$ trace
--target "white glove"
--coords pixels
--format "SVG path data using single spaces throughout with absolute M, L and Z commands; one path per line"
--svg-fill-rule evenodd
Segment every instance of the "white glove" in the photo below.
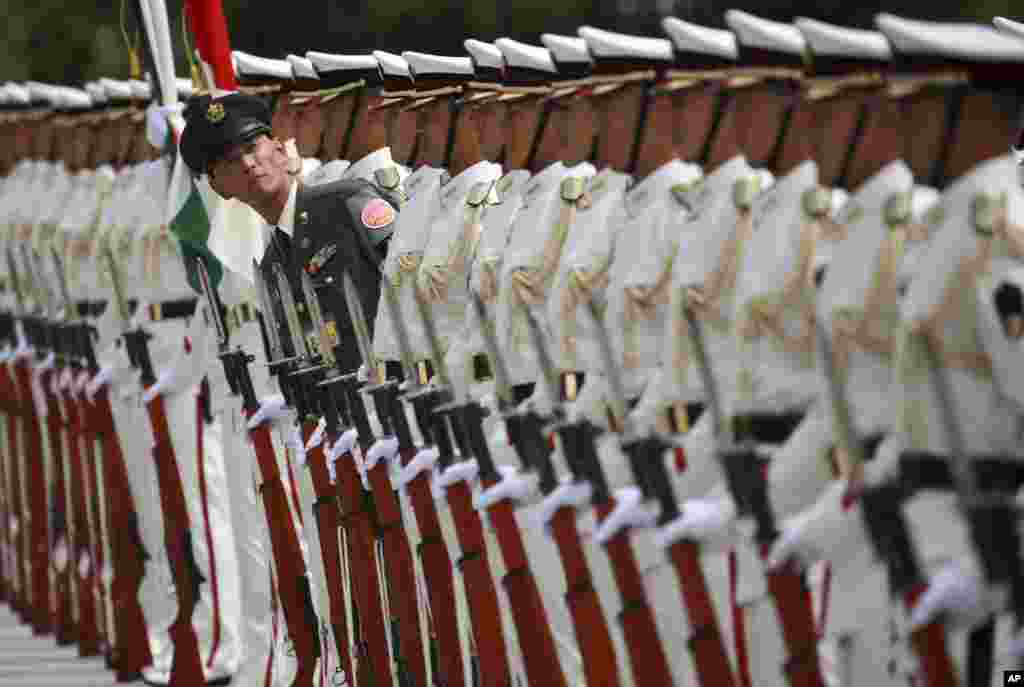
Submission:
M 954 561 L 947 564 L 931 579 L 928 589 L 921 597 L 912 612 L 910 618 L 910 631 L 916 630 L 940 616 L 950 625 L 957 628 L 970 629 L 978 625 L 991 615 L 994 609 L 991 597 L 979 572 L 960 561 Z
M 736 508 L 730 499 L 710 499 L 704 498 L 687 500 L 682 505 L 682 514 L 674 524 L 673 529 L 677 538 L 691 540 L 719 551 L 724 551 L 730 549 L 738 532 L 736 528 Z
M 847 481 L 831 484 L 812 507 L 787 520 L 780 536 L 771 549 L 768 561 L 769 568 L 779 567 L 795 556 L 805 567 L 823 558 L 835 564 L 842 564 L 857 555 L 872 552 L 871 545 L 864 527 L 859 504 L 855 503 L 847 509 L 843 509 L 843 499 L 848 487 Z
M 287 421 L 291 419 L 291 410 L 287 405 L 283 395 L 277 394 L 261 399 L 259 409 L 252 416 L 249 420 L 247 425 L 249 429 L 254 429 L 264 422 L 268 422 L 274 424 L 287 424 Z

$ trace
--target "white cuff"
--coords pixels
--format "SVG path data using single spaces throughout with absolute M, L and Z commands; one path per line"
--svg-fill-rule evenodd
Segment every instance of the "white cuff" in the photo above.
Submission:
M 162 395 L 166 392 L 171 392 L 173 384 L 175 380 L 175 370 L 173 366 L 172 367 L 162 370 L 156 382 L 143 393 L 142 400 L 143 404 L 147 405 L 158 396 Z
M 83 551 L 78 562 L 78 573 L 81 579 L 87 578 L 92 568 L 91 559 L 88 551 Z
M 470 482 L 475 479 L 479 471 L 478 465 L 475 459 L 461 461 L 452 465 L 439 472 L 435 472 L 435 483 L 439 489 L 445 489 L 454 485 L 460 482 Z
M 404 489 L 413 480 L 424 472 L 433 470 L 438 458 L 438 453 L 436 448 L 431 447 L 419 450 L 409 463 L 401 468 L 394 480 L 398 489 Z
M 568 482 L 560 485 L 555 489 L 536 506 L 533 516 L 535 525 L 546 530 L 555 514 L 561 507 L 570 506 L 576 508 L 583 508 L 591 502 L 592 496 L 592 487 L 589 482 Z
M 367 472 L 371 470 L 383 459 L 389 463 L 394 459 L 398 452 L 399 444 L 397 438 L 392 436 L 377 439 L 367 452 L 364 461 L 365 463 L 364 468 Z
M 93 402 L 97 393 L 112 381 L 115 371 L 114 366 L 110 365 L 105 365 L 99 371 L 85 387 L 86 398 L 91 402 Z
M 58 573 L 62 573 L 66 570 L 69 560 L 69 553 L 66 538 L 62 535 L 58 540 L 54 547 L 53 554 L 53 562 L 54 568 Z
M 81 397 L 83 394 L 91 379 L 91 374 L 87 371 L 83 370 L 73 381 L 72 392 L 76 397 Z
M 286 442 L 286 446 L 295 451 L 297 463 L 301 467 L 306 466 L 306 453 L 304 444 L 302 438 L 301 428 L 298 426 L 294 426 Z
M 318 447 L 323 443 L 326 429 L 326 420 L 322 417 L 321 417 L 316 428 L 309 439 L 305 446 L 305 450 L 308 451 Z
M 501 478 L 497 483 L 475 495 L 474 500 L 474 505 L 477 510 L 485 510 L 506 499 L 515 503 L 526 500 L 537 490 L 538 477 L 532 472 L 524 473 L 512 466 L 500 465 L 496 467 L 501 474 Z
M 340 457 L 352 451 L 358 438 L 358 433 L 356 429 L 352 428 L 344 432 L 329 448 L 326 455 L 329 474 L 331 485 L 336 484 L 337 480 L 336 468 L 335 464 Z
M 595 540 L 602 545 L 606 543 L 626 528 L 646 528 L 655 525 L 658 512 L 657 508 L 645 503 L 642 494 L 637 487 L 626 487 L 615 491 L 616 506 L 594 533 Z

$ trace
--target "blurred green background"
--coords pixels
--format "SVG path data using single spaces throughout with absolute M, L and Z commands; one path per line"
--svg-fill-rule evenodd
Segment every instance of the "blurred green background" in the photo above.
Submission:
M 536 43 L 541 32 L 572 33 L 583 23 L 629 33 L 660 35 L 659 18 L 668 14 L 709 26 L 721 26 L 724 10 L 737 7 L 778 21 L 807 16 L 850 26 L 870 28 L 873 14 L 882 10 L 920 19 L 990 21 L 994 15 L 1024 16 L 1021 0 L 759 0 L 429 0 L 223 0 L 233 47 L 272 58 L 313 49 L 341 53 L 416 50 L 446 54 L 464 54 L 461 41 L 469 36 L 490 41 L 502 35 Z M 5 20 L 8 38 L 0 43 L 1 80 L 31 79 L 72 84 L 104 76 L 127 78 L 129 66 L 123 28 L 131 35 L 136 34 L 131 9 L 122 24 L 122 0 L 21 0 L 0 0 L 0 14 Z M 181 0 L 167 0 L 179 57 L 180 75 L 187 75 L 181 44 Z

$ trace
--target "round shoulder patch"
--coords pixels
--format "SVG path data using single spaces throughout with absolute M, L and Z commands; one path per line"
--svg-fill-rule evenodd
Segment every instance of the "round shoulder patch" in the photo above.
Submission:
M 361 213 L 361 220 L 365 227 L 372 229 L 379 229 L 388 226 L 394 221 L 396 214 L 395 209 L 385 200 L 378 198 L 374 198 L 365 205 Z

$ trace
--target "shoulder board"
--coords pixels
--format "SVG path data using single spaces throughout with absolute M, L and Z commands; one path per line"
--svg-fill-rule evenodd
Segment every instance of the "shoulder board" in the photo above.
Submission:
M 574 202 L 580 199 L 584 192 L 587 180 L 583 177 L 568 177 L 561 182 L 561 196 L 564 201 L 570 202 Z
M 924 218 L 925 223 L 931 226 L 937 226 L 943 223 L 946 216 L 946 209 L 940 204 L 936 204 L 925 213 Z
M 809 217 L 815 218 L 822 217 L 828 214 L 831 208 L 831 194 L 830 190 L 820 186 L 805 190 L 802 196 L 802 203 L 805 214 Z
M 755 199 L 760 192 L 761 182 L 760 177 L 756 175 L 751 175 L 738 180 L 733 185 L 733 200 L 736 208 L 743 211 L 752 209 Z
M 703 184 L 703 178 L 698 178 L 690 181 L 676 184 L 670 187 L 670 192 L 674 200 L 681 206 L 687 209 L 692 209 L 693 205 L 694 195 L 700 189 Z
M 477 207 L 487 202 L 495 183 L 493 182 L 479 182 L 474 184 L 471 188 L 466 200 L 467 204 L 473 207 Z
M 999 194 L 979 193 L 971 200 L 971 221 L 974 231 L 981 236 L 989 237 L 994 234 L 997 220 L 997 216 L 1004 197 Z
M 382 187 L 390 191 L 397 189 L 400 183 L 400 176 L 398 168 L 394 165 L 390 165 L 378 169 L 374 171 L 374 177 L 377 183 Z
M 885 202 L 884 209 L 884 217 L 886 224 L 890 227 L 898 227 L 906 224 L 912 219 L 912 205 L 910 192 L 898 192 L 890 195 Z
M 502 196 L 507 193 L 507 192 L 513 183 L 514 179 L 510 172 L 499 179 L 495 186 L 496 193 Z

